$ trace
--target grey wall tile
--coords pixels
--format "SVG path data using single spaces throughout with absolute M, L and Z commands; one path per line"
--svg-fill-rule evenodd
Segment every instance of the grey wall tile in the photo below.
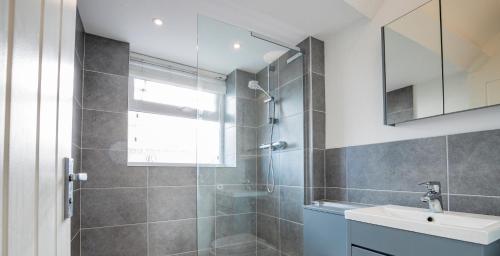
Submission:
M 102 149 L 127 150 L 127 114 L 105 112 L 89 110 L 84 110 L 83 113 L 82 148 Z
M 73 95 L 74 99 L 76 99 L 80 106 L 82 102 L 83 77 L 83 68 L 81 63 L 77 56 L 75 56 L 74 69 L 74 78 L 73 91 Z
M 73 192 L 73 198 L 74 202 L 73 209 L 73 215 L 71 219 L 71 238 L 73 238 L 79 231 L 80 233 L 80 221 L 81 217 L 80 202 L 80 190 L 77 190 Z
M 195 199 L 197 206 L 196 210 L 197 212 L 197 216 L 198 218 L 203 217 L 214 216 L 216 215 L 215 210 L 216 206 L 215 205 L 215 200 L 216 186 L 212 185 L 210 186 L 198 186 L 197 193 L 197 199 Z
M 325 183 L 326 187 L 338 187 L 345 188 L 347 184 L 346 183 L 346 177 L 347 173 L 346 166 L 346 154 L 347 148 L 336 148 L 334 149 L 327 149 L 325 152 L 325 179 L 326 179 Z
M 84 41 L 85 31 L 81 18 L 78 8 L 77 11 L 76 18 L 75 37 L 75 51 L 78 56 L 80 63 L 83 63 L 84 53 Z
M 256 91 L 248 87 L 248 82 L 256 79 L 256 75 L 245 71 L 240 70 L 236 70 L 236 96 L 239 98 L 247 98 L 254 99 L 256 94 Z
M 83 189 L 81 194 L 82 200 L 81 219 L 82 217 L 82 228 L 97 227 L 141 223 L 146 222 L 146 188 L 117 188 L 115 189 Z
M 311 84 L 312 95 L 311 99 L 312 103 L 312 109 L 315 110 L 324 112 L 325 110 L 325 78 L 323 75 L 319 75 L 315 73 L 312 73 L 312 86 Z M 306 106 L 307 110 L 308 106 Z
M 300 48 L 304 55 L 303 60 L 303 70 L 304 74 L 309 74 L 310 68 L 310 57 L 311 47 L 310 43 L 311 37 L 308 37 L 296 45 Z
M 256 246 L 257 246 L 255 237 L 253 237 L 252 241 L 243 242 L 237 243 L 227 246 L 222 247 L 218 247 L 216 253 L 219 256 L 231 256 L 235 255 L 248 256 L 252 256 L 256 255 Z M 247 237 L 250 238 L 250 236 Z
M 199 166 L 198 168 L 197 166 L 197 181 L 198 185 L 214 185 L 215 183 L 215 181 L 216 167 L 203 167 Z
M 259 242 L 271 247 L 279 250 L 279 238 L 280 240 L 279 233 L 279 219 L 277 218 L 261 214 L 257 214 L 257 235 Z
M 270 124 L 266 124 L 257 128 L 257 146 L 259 146 L 263 144 L 269 144 L 271 140 L 271 133 L 272 131 L 273 135 L 272 141 L 276 141 L 279 140 L 280 136 L 280 131 L 279 125 L 275 125 L 272 128 Z M 258 149 L 258 151 L 257 151 L 259 155 L 268 155 L 269 153 L 269 149 Z
M 280 119 L 280 123 L 278 126 L 279 128 L 280 140 L 287 142 L 287 148 L 284 150 L 290 150 L 303 149 L 304 147 L 303 121 L 303 114 L 299 114 L 285 118 Z
M 304 187 L 294 187 L 280 186 L 280 218 L 299 223 L 302 223 L 303 219 L 303 214 L 304 192 Z
M 226 94 L 225 100 L 225 104 L 224 123 L 226 128 L 232 127 L 236 125 L 237 111 L 237 104 L 238 98 L 237 98 L 233 96 L 227 96 Z
M 237 125 L 244 126 L 253 127 L 257 127 L 257 117 L 258 119 L 257 113 L 257 109 L 258 105 L 256 104 L 265 104 L 261 102 L 253 99 L 240 98 L 236 98 L 236 115 Z
M 312 115 L 313 119 L 312 124 L 312 133 L 313 131 L 312 138 L 313 136 L 312 143 L 312 147 L 316 149 L 325 149 L 325 125 L 326 119 L 325 114 L 324 112 L 312 111 Z
M 134 225 L 115 227 L 111 227 L 92 229 L 88 229 L 82 230 L 82 241 L 81 256 L 140 256 L 147 255 L 147 247 L 146 224 L 140 224 L 138 225 Z
M 236 97 L 236 71 L 237 70 L 233 71 L 227 76 L 226 83 L 226 97 Z
M 208 250 L 214 247 L 215 243 L 215 217 L 210 217 L 208 218 L 198 218 L 197 223 L 197 234 L 198 242 L 197 244 L 198 250 Z
M 427 181 L 440 181 L 443 187 L 443 191 L 447 191 L 446 182 L 447 177 L 446 170 L 446 144 L 445 137 L 433 137 L 435 138 L 420 139 L 379 144 L 351 147 L 347 149 L 348 177 L 348 188 L 378 189 L 383 190 L 414 191 L 426 191 L 423 187 L 417 184 Z
M 265 185 L 258 185 L 257 188 L 258 193 L 259 191 L 257 198 L 257 213 L 259 213 L 275 217 L 279 217 L 280 204 L 279 206 L 280 187 L 279 186 L 275 186 L 275 190 L 271 193 L 267 192 L 266 187 Z
M 151 223 L 149 225 L 149 256 L 161 256 L 187 252 L 196 251 L 196 220 L 192 219 L 190 220 L 184 220 L 163 222 Z
M 322 200 L 326 199 L 326 195 L 325 194 L 326 192 L 324 187 L 306 187 L 304 188 L 305 194 L 305 198 L 311 199 L 314 200 Z M 304 203 L 307 204 L 307 202 Z
M 454 211 L 471 213 L 491 215 L 500 216 L 500 197 L 488 197 L 472 196 L 468 196 L 450 195 L 450 211 Z
M 392 204 L 413 207 L 428 208 L 428 204 L 420 201 L 420 199 L 423 193 L 406 192 L 388 191 L 362 190 L 350 189 L 348 191 L 348 198 L 350 202 L 354 202 L 358 203 L 378 205 Z M 447 196 L 443 194 L 443 207 L 447 210 Z
M 280 235 L 281 247 L 282 255 L 293 256 L 303 256 L 303 225 L 291 222 L 284 220 L 280 220 Z
M 216 178 L 217 184 L 256 184 L 256 179 L 257 161 L 255 156 L 242 156 L 238 158 L 237 167 L 221 167 L 216 169 Z
M 128 76 L 129 72 L 129 44 L 122 42 L 90 34 L 85 34 L 85 70 L 91 70 L 105 73 Z
M 197 196 L 196 187 L 157 187 L 153 188 L 148 188 L 149 221 L 154 222 L 159 221 L 176 220 L 181 219 L 196 218 L 197 213 L 196 206 Z
M 80 233 L 78 233 L 78 235 L 71 240 L 71 256 L 78 256 L 82 255 L 80 253 Z
M 235 214 L 256 212 L 256 198 L 255 194 L 256 190 L 256 187 L 251 185 L 226 185 L 222 186 L 218 186 L 216 192 L 216 215 L 222 215 Z
M 99 188 L 122 187 L 144 187 L 147 183 L 147 171 L 146 167 L 127 167 L 127 151 L 96 150 L 82 149 L 82 171 L 88 173 L 89 179 L 83 183 L 83 187 L 88 188 Z
M 80 148 L 74 145 L 72 145 L 72 153 L 71 157 L 73 158 L 74 162 L 74 172 L 76 173 L 81 172 L 81 153 L 82 153 Z M 74 188 L 75 190 L 80 188 L 81 185 L 80 182 L 76 182 L 75 184 L 74 182 Z
M 197 172 L 196 167 L 186 167 L 166 166 L 162 167 L 158 166 L 152 166 L 148 167 L 149 175 L 149 186 L 195 186 L 197 183 Z M 206 177 L 207 179 L 211 179 L 210 177 Z M 209 175 L 211 173 L 206 173 Z
M 279 165 L 279 183 L 277 183 L 281 185 L 292 186 L 304 186 L 304 159 L 305 155 L 304 150 L 294 150 L 292 151 L 284 151 L 278 154 L 280 158 Z
M 122 112 L 124 113 L 128 111 L 128 77 L 124 76 L 114 75 L 90 71 L 85 71 L 83 95 L 83 107 L 87 109 L 91 109 L 115 112 Z
M 81 107 L 78 102 L 74 99 L 73 100 L 73 106 L 72 113 L 73 111 L 72 120 L 72 144 L 81 147 L 82 143 L 82 139 L 81 135 L 82 135 L 81 131 L 82 117 L 82 111 Z
M 286 117 L 294 115 L 303 112 L 303 85 L 304 81 L 302 75 L 294 80 L 291 81 L 284 86 L 279 88 L 279 98 L 278 102 L 280 114 L 280 117 Z
M 256 75 L 256 79 L 259 83 L 259 84 L 264 90 L 269 91 L 269 80 L 268 82 L 269 76 L 269 70 L 267 65 L 266 67 L 259 71 Z M 261 92 L 257 92 L 257 98 L 263 93 Z
M 312 63 L 311 64 L 312 72 L 325 75 L 325 63 L 324 46 L 324 42 L 320 40 L 313 37 L 311 37 L 311 59 Z
M 269 180 L 270 184 L 272 181 L 271 177 L 274 177 L 274 181 L 276 185 L 280 184 L 280 158 L 281 154 L 277 152 L 272 152 L 273 162 L 272 161 L 273 173 L 268 173 L 270 165 L 269 161 L 270 159 L 268 153 L 267 155 L 265 154 L 257 157 L 257 184 L 267 184 Z
M 258 240 L 257 246 L 257 250 L 256 255 L 259 256 L 278 256 L 282 255 L 279 250 L 275 249 L 273 247 L 269 247 L 267 244 L 260 243 Z
M 347 195 L 347 189 L 333 188 L 326 188 L 325 191 L 325 197 L 327 200 L 340 201 L 346 201 L 348 200 Z
M 267 89 L 271 92 L 275 91 L 278 89 L 279 85 L 279 58 L 269 65 L 269 85 L 268 83 L 269 89 Z
M 239 155 L 245 156 L 252 155 L 256 155 L 257 149 L 256 151 L 257 145 L 256 146 L 257 141 L 256 139 L 257 137 L 257 129 L 255 128 L 243 127 L 237 127 L 236 132 L 237 130 L 237 151 Z
M 311 149 L 310 149 L 308 154 L 312 154 L 311 169 L 311 174 L 308 178 L 309 180 L 307 186 L 314 187 L 324 187 L 325 185 L 325 150 Z
M 288 51 L 288 52 L 284 54 L 278 59 L 279 63 L 278 62 L 279 74 L 279 87 L 280 87 L 294 80 L 299 77 L 303 77 L 303 57 L 300 57 L 296 59 L 290 63 L 287 64 L 287 59 L 295 55 L 298 52 L 291 50 Z
M 244 214 L 221 216 L 217 217 L 216 222 L 216 245 L 218 248 L 220 247 L 242 242 L 242 236 L 246 237 L 247 234 L 254 235 L 256 234 L 256 213 L 251 213 L 249 214 Z
M 487 131 L 470 133 L 456 135 L 448 136 L 449 156 L 450 193 L 461 194 L 496 196 L 500 196 L 500 159 L 500 130 Z

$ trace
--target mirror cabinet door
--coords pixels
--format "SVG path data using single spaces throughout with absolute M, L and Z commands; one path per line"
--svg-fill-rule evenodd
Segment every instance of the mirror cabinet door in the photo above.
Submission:
M 500 104 L 500 0 L 442 0 L 443 61 L 445 102 L 445 113 L 450 113 Z
M 432 0 L 424 5 L 383 27 L 384 60 L 385 116 L 386 124 L 391 125 L 404 122 L 443 114 L 443 90 L 441 60 L 441 44 L 439 0 Z

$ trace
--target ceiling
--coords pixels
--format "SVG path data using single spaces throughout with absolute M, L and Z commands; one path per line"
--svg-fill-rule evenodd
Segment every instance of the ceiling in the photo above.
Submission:
M 133 51 L 189 65 L 196 66 L 197 55 L 196 51 L 197 41 L 197 19 L 199 14 L 242 27 L 294 45 L 310 35 L 320 38 L 333 33 L 358 20 L 366 17 L 350 4 L 348 0 L 239 0 L 80 0 L 78 6 L 86 32 L 118 40 L 129 42 Z M 152 18 L 160 18 L 164 21 L 164 25 L 160 27 L 153 25 Z

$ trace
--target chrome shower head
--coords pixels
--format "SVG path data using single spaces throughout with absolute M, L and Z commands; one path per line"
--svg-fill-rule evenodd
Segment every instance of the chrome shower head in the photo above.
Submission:
M 258 81 L 254 80 L 250 80 L 252 81 L 249 81 L 248 86 L 251 89 L 255 90 L 259 90 L 263 92 L 263 93 L 269 98 L 264 101 L 266 102 L 273 101 L 274 99 L 274 97 L 272 96 L 265 90 L 260 86 Z

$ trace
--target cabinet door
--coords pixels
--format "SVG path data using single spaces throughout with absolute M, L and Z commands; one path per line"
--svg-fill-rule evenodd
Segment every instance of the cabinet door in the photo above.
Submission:
M 352 250 L 351 256 L 386 256 L 383 254 L 381 254 L 367 250 L 363 249 L 358 247 L 352 246 Z

